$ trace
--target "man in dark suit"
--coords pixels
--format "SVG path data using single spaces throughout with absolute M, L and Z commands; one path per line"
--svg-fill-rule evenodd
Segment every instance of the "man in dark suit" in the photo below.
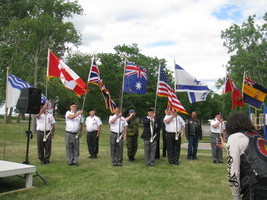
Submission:
M 144 126 L 143 133 L 142 132 L 141 138 L 144 139 L 144 154 L 145 158 L 146 166 L 155 166 L 154 159 L 155 161 L 155 156 L 157 145 L 157 139 L 158 141 L 161 126 L 161 122 L 160 118 L 156 117 L 155 113 L 153 108 L 150 108 L 147 113 L 148 114 L 147 116 L 143 118 L 143 122 Z

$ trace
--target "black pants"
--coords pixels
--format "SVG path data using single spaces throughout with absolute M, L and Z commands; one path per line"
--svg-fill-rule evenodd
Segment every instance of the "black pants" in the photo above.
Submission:
M 94 132 L 87 132 L 87 141 L 88 151 L 91 156 L 97 156 L 99 149 L 99 138 L 95 136 L 97 136 L 97 131 L 92 131 Z
M 161 155 L 166 156 L 166 138 L 165 137 L 166 131 L 164 131 L 162 132 L 163 144 L 163 154 Z
M 160 159 L 160 137 L 158 137 L 157 144 L 156 148 L 155 159 Z
M 44 132 L 42 131 L 37 131 L 37 141 L 38 155 L 41 162 L 50 162 L 51 150 L 51 146 L 52 142 L 51 137 L 51 133 L 48 137 L 45 142 L 43 140 L 44 136 Z M 47 132 L 48 134 L 48 131 Z
M 242 196 L 242 200 L 266 200 L 267 198 L 267 186 L 263 185 L 261 185 L 258 183 L 254 185 L 254 187 L 245 192 L 246 193 Z
M 175 140 L 175 133 L 172 133 L 166 132 L 165 136 L 168 158 L 169 163 L 172 164 L 179 161 L 180 155 L 181 139 L 180 135 L 178 139 L 179 140 Z

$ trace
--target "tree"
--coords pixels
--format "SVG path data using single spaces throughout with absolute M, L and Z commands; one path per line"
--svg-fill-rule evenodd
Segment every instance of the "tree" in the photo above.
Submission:
M 247 22 L 245 22 L 240 26 L 236 24 L 233 25 L 221 33 L 221 38 L 224 39 L 224 46 L 228 49 L 228 53 L 232 55 L 228 63 L 229 67 L 227 69 L 237 86 L 240 88 L 243 81 L 243 72 L 245 71 L 257 82 L 262 85 L 266 87 L 267 83 L 267 43 L 266 39 L 267 33 L 267 12 L 263 18 L 263 24 L 261 25 L 255 23 L 256 15 L 249 16 Z
M 6 66 L 10 66 L 10 72 L 27 81 L 35 87 L 41 86 L 38 84 L 43 81 L 45 76 L 44 74 L 45 70 L 40 72 L 41 67 L 46 68 L 47 49 L 50 48 L 56 53 L 62 56 L 69 48 L 70 44 L 78 45 L 80 41 L 80 36 L 72 23 L 65 19 L 70 18 L 75 14 L 81 14 L 82 10 L 77 1 L 71 2 L 63 0 L 38 0 L 34 1 L 24 0 L 17 1 L 9 0 L 4 0 L 1 4 L 0 16 L 1 20 L 0 53 L 5 57 L 0 60 L 1 71 L 3 72 Z

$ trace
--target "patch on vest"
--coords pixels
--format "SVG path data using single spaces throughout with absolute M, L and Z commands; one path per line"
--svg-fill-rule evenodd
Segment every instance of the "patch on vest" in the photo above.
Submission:
M 262 138 L 258 138 L 257 141 L 257 148 L 260 154 L 264 156 L 266 159 L 267 157 L 267 141 Z

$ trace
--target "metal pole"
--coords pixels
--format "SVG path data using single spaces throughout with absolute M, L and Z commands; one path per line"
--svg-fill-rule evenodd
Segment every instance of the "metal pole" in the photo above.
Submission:
M 160 70 L 161 64 L 159 63 L 158 75 L 157 86 L 155 98 L 154 111 L 155 115 L 156 113 L 157 99 L 158 94 L 158 90 L 160 75 Z
M 266 117 L 267 113 L 267 108 L 265 103 L 263 104 L 264 106 L 263 112 L 264 110 L 263 115 L 264 113 L 263 118 L 263 124 L 264 136 L 267 141 L 267 126 L 266 121 L 267 115 Z

